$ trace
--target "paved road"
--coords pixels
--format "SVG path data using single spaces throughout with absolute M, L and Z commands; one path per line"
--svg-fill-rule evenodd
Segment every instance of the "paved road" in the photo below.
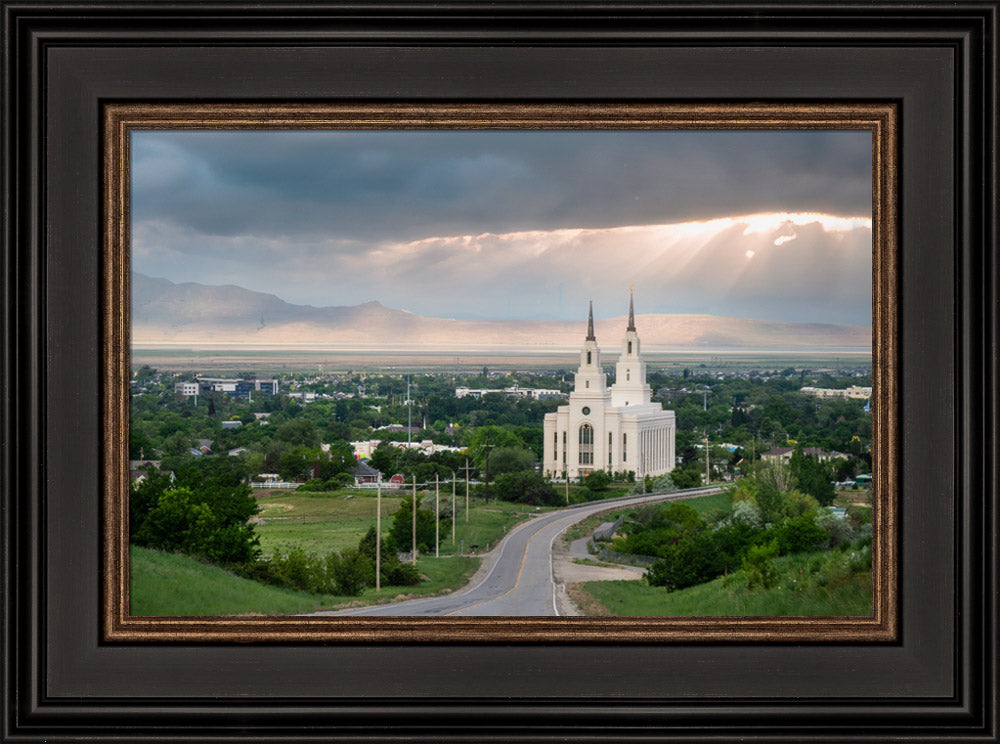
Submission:
M 552 543 L 562 532 L 579 521 L 599 512 L 640 504 L 684 499 L 719 492 L 719 487 L 706 487 L 701 489 L 650 495 L 583 505 L 534 517 L 514 528 L 484 560 L 489 569 L 485 577 L 470 587 L 450 595 L 361 608 L 339 612 L 315 613 L 320 615 L 435 616 L 551 616 L 560 614 L 556 604 L 556 585 L 553 578 L 552 561 Z

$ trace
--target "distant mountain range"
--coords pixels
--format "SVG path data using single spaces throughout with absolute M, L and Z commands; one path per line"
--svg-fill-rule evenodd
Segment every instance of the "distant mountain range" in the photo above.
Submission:
M 290 304 L 275 296 L 231 285 L 221 286 L 174 282 L 132 273 L 132 343 L 138 345 L 241 345 L 249 348 L 275 346 L 309 348 L 340 346 L 421 347 L 440 349 L 553 346 L 572 347 L 580 344 L 585 336 L 585 321 L 480 321 L 425 317 L 372 302 L 351 306 L 316 307 Z M 636 324 L 642 341 L 647 346 L 769 349 L 871 347 L 872 335 L 869 326 L 836 324 L 779 322 L 698 314 L 636 315 Z M 595 330 L 599 343 L 608 348 L 617 348 L 627 325 L 625 316 L 595 321 Z

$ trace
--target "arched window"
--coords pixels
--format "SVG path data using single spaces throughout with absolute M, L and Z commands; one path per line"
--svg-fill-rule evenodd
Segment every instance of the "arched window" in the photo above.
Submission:
M 632 342 L 630 341 L 628 341 L 628 350 L 627 352 L 630 356 L 632 353 Z
M 623 462 L 627 461 L 627 434 L 623 433 L 622 436 L 622 458 Z
M 594 441 L 594 432 L 592 426 L 588 424 L 584 424 L 580 427 L 579 434 L 579 465 L 593 465 Z

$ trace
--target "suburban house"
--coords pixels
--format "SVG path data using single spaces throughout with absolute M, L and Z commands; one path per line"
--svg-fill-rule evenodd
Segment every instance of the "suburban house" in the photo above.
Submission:
M 357 486 L 368 484 L 376 484 L 381 482 L 381 473 L 363 460 L 360 460 L 352 472 L 354 479 L 354 484 Z

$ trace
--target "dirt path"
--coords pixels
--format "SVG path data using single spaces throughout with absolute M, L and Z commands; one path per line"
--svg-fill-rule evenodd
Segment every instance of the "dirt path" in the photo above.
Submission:
M 557 594 L 557 601 L 560 613 L 567 616 L 580 616 L 585 615 L 567 590 L 567 585 L 571 585 L 591 581 L 620 580 L 641 580 L 645 572 L 642 568 L 610 564 L 603 566 L 575 563 L 573 559 L 586 559 L 595 560 L 593 556 L 580 552 L 584 541 L 578 540 L 573 542 L 573 553 L 561 537 L 554 541 L 552 548 L 553 572 L 558 589 Z

